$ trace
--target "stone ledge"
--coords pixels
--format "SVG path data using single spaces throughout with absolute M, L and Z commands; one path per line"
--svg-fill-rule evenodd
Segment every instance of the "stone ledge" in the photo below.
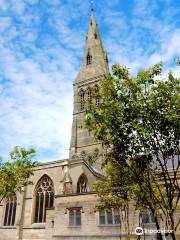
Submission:
M 96 234 L 98 235 L 53 235 L 53 238 L 59 237 L 64 239 L 65 238 L 71 238 L 69 239 L 76 238 L 97 238 L 95 239 L 104 238 L 114 237 L 127 236 L 124 234 L 108 234 L 100 235 Z
M 0 226 L 0 229 L 17 229 L 17 227 L 13 226 Z
M 106 224 L 102 225 L 104 224 L 100 224 L 96 226 L 99 227 L 119 227 L 120 229 L 120 224 Z
M 45 229 L 46 223 L 34 223 L 29 227 L 23 227 L 23 229 Z
M 68 226 L 68 228 L 79 228 L 77 229 L 81 228 L 81 225 L 79 226 L 74 225 L 76 226 Z
M 92 192 L 77 193 L 63 194 L 59 194 L 55 195 L 55 198 L 63 197 L 76 196 L 85 195 L 89 195 L 96 194 L 96 192 L 94 191 L 90 191 Z

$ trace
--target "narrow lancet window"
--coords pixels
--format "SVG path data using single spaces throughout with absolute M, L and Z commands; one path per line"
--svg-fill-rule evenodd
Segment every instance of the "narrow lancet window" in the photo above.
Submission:
M 17 200 L 16 196 L 12 196 L 14 197 L 9 197 L 6 201 L 5 213 L 4 220 L 4 226 L 14 226 L 15 222 L 16 212 L 17 204 Z
M 85 108 L 85 93 L 82 89 L 80 92 L 80 110 L 84 110 Z
M 42 177 L 37 186 L 36 191 L 35 208 L 35 223 L 41 223 L 46 221 L 46 209 L 49 208 L 53 208 L 54 200 L 54 189 L 52 181 L 49 177 L 45 175 L 45 176 Z

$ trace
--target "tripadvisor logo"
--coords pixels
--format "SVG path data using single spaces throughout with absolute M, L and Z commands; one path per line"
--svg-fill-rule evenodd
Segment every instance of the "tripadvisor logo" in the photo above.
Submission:
M 138 235 L 143 235 L 144 232 L 142 227 L 137 227 L 135 230 L 135 234 Z
M 142 227 L 138 227 L 135 229 L 135 233 L 136 235 L 151 234 L 155 234 L 159 233 L 166 234 L 170 234 L 174 231 L 171 230 L 161 229 L 162 230 L 150 229 L 143 229 Z

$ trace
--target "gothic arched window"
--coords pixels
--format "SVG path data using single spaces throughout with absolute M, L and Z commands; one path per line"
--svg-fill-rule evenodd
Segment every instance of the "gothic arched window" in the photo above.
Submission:
M 53 208 L 54 200 L 54 189 L 52 180 L 46 175 L 44 175 L 39 181 L 36 188 L 36 192 L 35 207 L 35 223 L 41 223 L 46 221 L 46 209 L 49 208 Z
M 80 94 L 80 110 L 84 110 L 85 108 L 85 92 L 82 90 L 81 89 L 79 96 Z
M 9 197 L 6 201 L 5 213 L 4 220 L 4 226 L 13 226 L 15 223 L 16 210 L 17 206 L 17 200 L 16 196 L 12 196 L 14 197 Z
M 87 56 L 87 65 L 93 64 L 92 63 L 92 57 L 89 53 Z
M 77 185 L 77 193 L 83 193 L 87 192 L 88 186 L 88 182 L 87 178 L 83 173 L 79 178 Z

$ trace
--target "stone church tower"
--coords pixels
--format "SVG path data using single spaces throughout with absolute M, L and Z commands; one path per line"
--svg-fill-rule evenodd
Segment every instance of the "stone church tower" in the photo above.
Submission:
M 82 125 L 84 121 L 85 115 L 85 111 L 87 106 L 87 102 L 91 100 L 91 87 L 99 87 L 99 81 L 105 76 L 109 74 L 108 61 L 107 55 L 103 48 L 101 38 L 96 21 L 92 10 L 90 21 L 89 30 L 86 37 L 86 44 L 83 61 L 82 65 L 73 85 L 74 91 L 74 104 L 73 119 L 71 140 L 70 147 L 70 158 L 76 159 L 78 157 L 83 157 L 87 160 L 94 153 L 102 152 L 101 144 L 95 143 L 93 139 L 92 133 L 87 129 L 83 128 Z

